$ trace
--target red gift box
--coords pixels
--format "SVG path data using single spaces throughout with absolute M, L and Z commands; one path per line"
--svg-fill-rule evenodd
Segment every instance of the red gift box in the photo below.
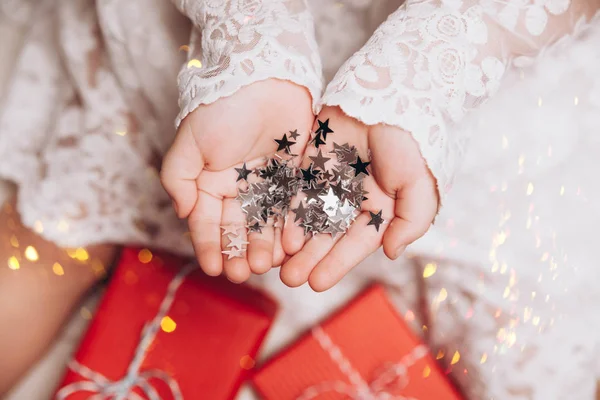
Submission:
M 118 398 L 143 400 L 157 398 L 162 400 L 179 399 L 232 399 L 252 366 L 254 357 L 274 318 L 276 307 L 274 302 L 261 293 L 243 285 L 236 285 L 222 279 L 206 277 L 198 268 L 183 267 L 184 261 L 174 256 L 154 254 L 150 261 L 141 257 L 138 249 L 125 249 L 99 308 L 57 393 L 57 398 L 72 400 L 87 399 L 100 393 L 102 399 Z
M 382 286 L 376 284 L 351 302 L 346 308 L 315 328 L 296 343 L 271 360 L 253 376 L 254 385 L 265 400 L 339 400 L 356 399 L 457 400 L 461 398 L 457 392 L 437 366 L 427 349 L 408 328 L 387 298 Z

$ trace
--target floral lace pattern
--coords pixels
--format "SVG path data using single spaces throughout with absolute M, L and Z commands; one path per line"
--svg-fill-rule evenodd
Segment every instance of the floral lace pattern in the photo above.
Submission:
M 545 1 L 519 0 L 506 3 L 489 0 L 409 0 L 383 23 L 365 45 L 344 64 L 327 88 L 320 105 L 340 106 L 345 113 L 369 125 L 383 123 L 399 127 L 411 133 L 420 146 L 423 156 L 437 181 L 441 200 L 450 188 L 458 162 L 463 157 L 467 139 L 455 128 L 467 111 L 480 105 L 497 90 L 511 57 L 538 49 L 556 37 L 557 32 L 567 32 L 573 18 L 569 15 L 554 23 L 553 32 L 548 38 L 542 36 L 550 20 L 549 15 L 561 15 L 569 9 L 570 0 L 553 0 Z
M 173 56 L 166 64 L 144 62 L 135 74 L 126 76 L 127 85 L 121 85 L 120 79 L 128 70 L 115 68 L 110 58 L 125 45 L 134 43 L 143 50 L 137 61 L 154 59 L 154 49 L 160 54 L 167 41 L 156 32 L 149 34 L 151 19 L 145 17 L 137 28 L 142 30 L 144 40 L 123 39 L 128 35 L 127 26 L 117 23 L 103 30 L 99 27 L 103 17 L 114 19 L 114 15 L 96 7 L 92 0 L 65 1 L 43 0 L 36 8 L 32 19 L 37 22 L 26 33 L 24 43 L 8 86 L 0 116 L 0 177 L 16 182 L 19 186 L 18 205 L 24 224 L 63 247 L 75 247 L 98 243 L 145 243 L 180 251 L 191 251 L 189 244 L 182 236 L 186 226 L 176 218 L 158 177 L 161 149 L 154 139 L 160 130 L 161 120 L 166 120 L 171 128 L 167 140 L 173 137 L 172 120 L 176 114 L 176 106 L 166 116 L 152 109 L 162 101 L 176 102 L 177 90 L 173 87 L 152 93 L 151 88 L 160 89 L 160 85 L 149 86 L 144 94 L 135 84 L 139 75 L 155 70 L 166 81 L 174 81 L 182 59 Z M 150 9 L 160 10 L 163 17 L 180 15 L 171 4 L 158 0 Z M 136 57 L 136 53 L 124 52 L 130 57 Z
M 232 94 L 242 87 L 258 81 L 274 78 L 288 80 L 305 87 L 310 91 L 314 105 L 320 98 L 322 87 L 321 63 L 315 38 L 312 16 L 303 0 L 254 0 L 214 1 L 178 0 L 176 4 L 180 10 L 190 17 L 196 27 L 192 34 L 188 56 L 189 63 L 183 67 L 179 76 L 180 98 L 179 102 L 181 110 L 176 122 L 177 127 L 185 116 L 202 104 L 207 104 Z

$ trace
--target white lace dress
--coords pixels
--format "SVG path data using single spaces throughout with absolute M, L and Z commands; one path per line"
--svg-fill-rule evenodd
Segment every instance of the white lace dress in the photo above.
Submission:
M 379 255 L 365 262 L 328 295 L 283 291 L 272 274 L 253 280 L 277 295 L 285 309 L 267 349 L 277 348 L 355 291 L 367 279 L 378 277 L 394 284 L 393 295 L 404 315 L 418 329 L 452 371 L 452 375 L 470 399 L 593 399 L 600 368 L 595 305 L 600 298 L 593 238 L 600 221 L 597 180 L 600 114 L 600 17 L 595 17 L 599 0 L 471 0 L 345 1 L 312 1 L 309 8 L 302 0 L 176 0 L 175 7 L 165 0 L 43 0 L 36 2 L 1 0 L 1 22 L 26 32 L 0 107 L 0 176 L 19 184 L 19 206 L 25 223 L 60 245 L 72 247 L 99 242 L 138 243 L 189 253 L 191 249 L 158 179 L 159 160 L 174 136 L 173 120 L 179 121 L 200 104 L 213 102 L 253 82 L 270 78 L 286 79 L 309 88 L 316 113 L 324 105 L 338 105 L 349 115 L 368 124 L 386 123 L 408 130 L 420 145 L 422 154 L 437 180 L 443 207 L 431 232 L 411 248 L 412 258 L 398 263 L 383 262 Z

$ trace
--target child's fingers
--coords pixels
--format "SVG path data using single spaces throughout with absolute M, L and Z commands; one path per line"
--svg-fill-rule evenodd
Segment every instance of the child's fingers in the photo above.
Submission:
M 371 219 L 369 212 L 365 211 L 358 216 L 348 231 L 326 256 L 317 265 L 312 271 L 309 278 L 309 283 L 312 289 L 318 292 L 324 291 L 332 287 L 336 284 L 355 266 L 361 262 L 380 247 L 386 228 L 385 224 L 381 225 L 378 230 L 368 224 Z
M 384 234 L 394 214 L 394 201 L 389 196 L 382 192 L 374 178 L 371 174 L 363 179 L 364 188 L 368 194 L 368 199 L 361 203 L 362 212 L 358 215 L 345 234 L 311 272 L 309 279 L 310 286 L 316 291 L 324 291 L 338 283 L 348 272 L 381 246 Z M 377 219 L 373 219 L 371 212 L 375 215 L 380 213 L 382 221 L 376 224 Z
M 198 148 L 189 123 L 185 119 L 179 130 L 171 147 L 163 159 L 162 167 L 160 175 L 162 185 L 170 196 L 173 202 L 177 215 L 181 218 L 188 217 L 194 208 L 198 198 L 196 180 L 202 171 L 204 163 L 200 150 Z
M 283 248 L 282 243 L 282 227 L 276 225 L 274 233 L 275 237 L 273 253 L 273 267 L 279 267 L 283 264 L 286 254 Z
M 435 185 L 429 178 L 423 178 L 402 188 L 398 193 L 398 197 L 395 203 L 395 216 L 385 234 L 383 240 L 384 253 L 391 259 L 397 259 L 408 245 L 425 234 L 429 228 L 436 214 L 438 205 L 438 198 Z
M 223 261 L 223 268 L 226 275 L 229 280 L 236 283 L 241 283 L 247 280 L 250 276 L 250 269 L 247 258 L 248 239 L 245 216 L 239 205 L 239 202 L 234 199 L 223 199 L 223 216 L 221 222 L 221 226 L 226 229 L 223 233 L 227 232 L 228 228 L 234 229 L 236 233 L 227 233 L 221 236 L 221 240 L 222 250 L 226 253 L 222 253 Z
M 266 226 L 261 229 L 261 232 L 253 232 L 248 235 L 250 244 L 248 246 L 248 260 L 252 273 L 261 274 L 268 272 L 273 265 L 273 254 L 275 234 L 273 226 Z
M 193 247 L 200 266 L 205 273 L 212 276 L 219 276 L 222 272 L 222 262 L 220 230 L 223 202 L 219 199 L 201 190 L 198 194 L 198 199 L 194 208 L 190 214 L 188 221 Z
M 305 246 L 297 253 L 282 265 L 280 272 L 280 277 L 283 283 L 290 287 L 297 287 L 307 282 L 310 275 L 313 269 L 327 254 L 332 248 L 340 236 L 334 239 L 328 234 L 317 234 L 306 242 Z

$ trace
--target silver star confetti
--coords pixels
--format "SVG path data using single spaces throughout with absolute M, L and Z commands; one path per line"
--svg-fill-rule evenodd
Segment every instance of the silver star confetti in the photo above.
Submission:
M 277 144 L 276 155 L 267 161 L 265 166 L 250 170 L 246 170 L 246 164 L 241 168 L 236 168 L 238 175 L 238 181 L 247 181 L 248 174 L 253 173 L 259 178 L 259 182 L 250 184 L 246 190 L 239 186 L 237 198 L 246 217 L 246 226 L 249 233 L 261 233 L 263 228 L 272 222 L 280 227 L 288 211 L 292 197 L 300 191 L 307 196 L 296 208 L 291 210 L 294 214 L 294 222 L 303 228 L 306 234 L 327 233 L 334 238 L 346 232 L 359 213 L 367 192 L 363 189 L 363 178 L 369 174 L 366 168 L 371 162 L 360 159 L 356 148 L 347 143 L 343 144 L 333 143 L 333 150 L 330 154 L 335 154 L 337 162 L 332 158 L 325 156 L 319 146 L 325 145 L 328 135 L 334 132 L 329 126 L 329 119 L 324 122 L 318 121 L 319 127 L 313 134 L 311 142 L 318 150 L 316 156 L 310 156 L 311 163 L 308 167 L 300 169 L 293 166 L 290 159 L 294 157 L 291 149 L 299 135 L 296 130 L 283 134 L 282 139 L 274 139 Z M 234 248 L 226 252 L 231 258 L 236 256 L 235 250 L 241 249 L 245 242 L 236 236 L 228 246 Z
M 247 249 L 246 249 L 245 245 L 249 243 L 243 239 L 240 234 L 237 233 L 240 228 L 239 226 L 230 225 L 226 225 L 221 227 L 224 231 L 222 235 L 227 237 L 230 241 L 227 246 L 227 250 L 222 251 L 223 254 L 227 255 L 229 260 L 235 257 L 243 258 Z
M 372 225 L 377 229 L 375 230 L 379 231 L 380 225 L 384 223 L 384 219 L 382 217 L 382 211 L 381 209 L 378 213 L 374 213 L 370 211 L 369 211 L 371 218 L 371 219 L 367 225 Z
M 232 249 L 223 251 L 221 252 L 229 257 L 227 259 L 229 260 L 236 257 L 242 258 L 244 257 L 245 249 L 243 250 L 239 250 L 236 248 L 237 249 Z
M 238 250 L 243 250 L 245 245 L 249 244 L 250 243 L 246 241 L 240 236 L 231 236 L 229 237 L 230 241 L 230 243 L 226 246 L 230 248 L 232 247 L 236 248 Z

